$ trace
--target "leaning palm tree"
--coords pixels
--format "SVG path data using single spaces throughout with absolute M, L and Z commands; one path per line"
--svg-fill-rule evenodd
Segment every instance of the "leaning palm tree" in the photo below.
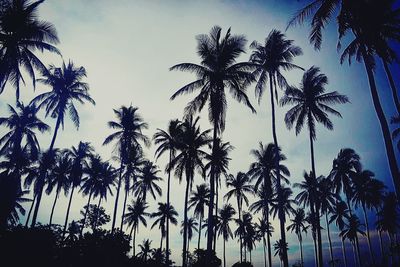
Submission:
M 201 233 L 202 227 L 202 222 L 204 217 L 205 209 L 206 206 L 209 206 L 209 200 L 210 192 L 209 188 L 207 184 L 202 184 L 197 186 L 196 187 L 196 191 L 192 191 L 191 196 L 189 200 L 189 204 L 188 208 L 190 209 L 194 208 L 194 215 L 199 218 L 197 219 L 199 220 L 198 225 L 199 225 L 198 230 L 198 251 L 200 248 Z
M 225 243 L 231 238 L 233 237 L 232 231 L 229 224 L 233 219 L 233 217 L 236 213 L 234 209 L 231 205 L 232 204 L 225 204 L 219 211 L 219 216 L 217 228 L 216 232 L 218 236 L 222 235 L 223 239 L 223 251 L 224 267 L 226 267 Z
M 329 220 L 329 223 L 335 222 L 336 225 L 341 232 L 344 230 L 346 220 L 349 220 L 350 216 L 349 210 L 348 207 L 344 201 L 338 200 L 332 208 L 331 212 L 331 216 Z M 345 240 L 343 236 L 341 236 L 341 241 L 343 258 L 345 266 L 346 267 L 347 267 L 347 259 L 345 247 L 345 243 L 344 242 Z
M 132 189 L 134 189 L 135 194 L 138 198 L 142 198 L 146 202 L 147 193 L 150 193 L 154 200 L 156 199 L 156 194 L 161 196 L 162 192 L 161 187 L 157 183 L 163 180 L 157 175 L 160 171 L 157 166 L 152 163 L 154 162 L 149 161 L 145 161 L 142 169 L 140 173 L 137 178 L 137 182 L 133 185 L 132 184 Z
M 148 138 L 142 131 L 148 128 L 148 125 L 138 113 L 138 108 L 131 105 L 129 107 L 123 106 L 118 110 L 114 109 L 117 120 L 108 122 L 108 127 L 116 130 L 104 140 L 103 145 L 109 144 L 112 142 L 116 142 L 114 149 L 118 154 L 120 163 L 119 176 L 113 214 L 112 227 L 112 231 L 114 231 L 116 219 L 118 204 L 120 190 L 122 179 L 122 174 L 126 163 L 127 165 L 128 155 L 132 149 L 141 150 L 141 142 L 147 146 L 151 144 Z
M 174 157 L 175 157 L 181 133 L 181 122 L 177 119 L 170 121 L 168 125 L 168 130 L 166 131 L 161 129 L 157 129 L 157 131 L 153 137 L 155 145 L 159 145 L 158 146 L 155 153 L 156 155 L 156 160 L 163 154 L 168 151 L 169 155 L 169 165 Z M 166 226 L 166 252 L 167 250 L 166 258 L 166 262 L 169 266 L 169 222 L 167 219 Z M 167 205 L 170 205 L 170 194 L 171 172 L 170 168 L 165 170 L 168 172 L 167 189 Z
M 227 108 L 226 95 L 226 89 L 230 91 L 235 99 L 246 104 L 254 113 L 255 111 L 246 94 L 246 89 L 249 84 L 254 81 L 254 76 L 249 70 L 249 65 L 246 63 L 237 63 L 236 60 L 245 50 L 246 38 L 242 35 L 232 35 L 230 27 L 224 36 L 222 30 L 219 26 L 215 26 L 210 30 L 210 35 L 202 34 L 197 36 L 198 46 L 198 53 L 201 59 L 201 64 L 189 63 L 182 63 L 169 68 L 172 70 L 188 71 L 196 74 L 197 78 L 196 80 L 184 86 L 171 96 L 171 100 L 175 99 L 179 95 L 190 93 L 197 89 L 201 92 L 186 106 L 185 110 L 187 114 L 192 114 L 203 109 L 208 101 L 209 107 L 209 116 L 210 120 L 213 125 L 213 154 L 216 147 L 217 139 L 225 128 L 225 116 Z M 208 216 L 208 222 L 207 249 L 208 259 L 211 259 L 213 236 L 214 238 L 213 206 L 210 205 Z M 214 170 L 212 170 L 210 177 L 210 203 L 214 203 L 215 183 Z
M 353 250 L 355 259 L 355 263 L 357 266 L 357 260 L 359 266 L 362 266 L 361 257 L 360 252 L 358 235 L 365 235 L 365 234 L 361 229 L 363 225 L 360 221 L 356 215 L 350 215 L 349 220 L 348 218 L 348 223 L 346 223 L 344 229 L 341 231 L 340 236 L 345 239 L 349 239 L 353 246 Z
M 312 175 L 316 176 L 314 149 L 314 142 L 316 139 L 316 123 L 318 122 L 324 125 L 327 129 L 332 130 L 333 128 L 333 122 L 329 119 L 328 114 L 332 114 L 341 117 L 340 113 L 329 106 L 332 104 L 343 104 L 349 102 L 348 98 L 344 95 L 340 95 L 337 91 L 325 93 L 325 87 L 328 83 L 328 79 L 327 76 L 321 73 L 318 67 L 313 66 L 304 73 L 299 89 L 290 85 L 286 90 L 285 94 L 280 101 L 282 105 L 295 105 L 285 114 L 285 122 L 289 130 L 295 125 L 295 133 L 298 135 L 306 123 L 310 134 L 309 135 L 311 155 L 311 163 Z M 318 230 L 318 255 L 319 263 L 321 266 L 323 261 L 322 254 L 322 242 L 320 232 Z M 314 210 L 319 218 L 319 209 Z
M 248 175 L 239 171 L 236 176 L 230 175 L 229 176 L 226 182 L 226 186 L 229 190 L 224 197 L 228 201 L 233 197 L 235 197 L 237 202 L 238 216 L 238 221 L 242 220 L 242 215 L 241 213 L 243 205 L 243 200 L 247 206 L 249 204 L 248 197 L 245 195 L 248 194 L 253 193 L 253 187 L 249 184 L 250 180 Z M 243 258 L 243 254 L 242 239 L 241 233 L 239 231 L 240 253 L 240 261 L 242 262 Z
M 67 66 L 64 61 L 62 67 L 58 68 L 52 65 L 47 70 L 42 73 L 43 77 L 44 78 L 38 79 L 39 82 L 49 86 L 53 89 L 49 92 L 43 93 L 37 96 L 32 100 L 34 103 L 38 103 L 39 108 L 45 107 L 46 116 L 50 115 L 53 118 L 57 118 L 52 139 L 50 145 L 51 150 L 54 146 L 58 131 L 60 126 L 64 127 L 64 123 L 67 111 L 69 116 L 78 130 L 80 123 L 80 118 L 77 110 L 75 106 L 75 102 L 84 103 L 86 100 L 94 105 L 95 101 L 89 96 L 89 85 L 81 80 L 86 76 L 86 71 L 84 67 L 78 67 L 74 66 L 73 62 L 69 61 Z
M 303 250 L 302 240 L 303 242 L 302 233 L 307 233 L 308 225 L 306 225 L 306 216 L 304 210 L 305 209 L 299 208 L 293 212 L 293 219 L 290 220 L 291 224 L 287 226 L 287 230 L 293 232 L 297 235 L 299 243 L 300 249 L 301 266 L 304 266 L 303 251 Z
M 128 205 L 127 209 L 127 213 L 125 214 L 124 223 L 129 225 L 127 226 L 131 227 L 131 230 L 129 235 L 129 239 L 131 239 L 132 235 L 132 231 L 133 233 L 133 256 L 135 256 L 135 245 L 136 233 L 138 232 L 140 223 L 147 227 L 147 223 L 146 218 L 147 217 L 151 215 L 146 211 L 148 207 L 148 205 L 141 199 L 136 200 L 138 201 L 132 201 L 132 204 Z
M 168 219 L 172 224 L 177 225 L 177 218 L 178 214 L 172 205 L 167 205 L 169 204 L 159 202 L 157 211 L 152 213 L 150 216 L 152 218 L 156 218 L 156 219 L 152 225 L 151 228 L 152 229 L 158 224 L 161 232 L 160 249 L 161 252 L 162 250 L 162 246 L 163 240 L 166 234 L 166 223 Z M 165 252 L 168 253 L 168 250 Z
M 55 207 L 61 191 L 64 191 L 65 196 L 67 196 L 71 185 L 71 180 L 70 178 L 72 166 L 72 161 L 68 154 L 64 152 L 59 155 L 56 160 L 55 165 L 50 175 L 47 188 L 45 193 L 50 194 L 55 188 L 55 198 L 52 207 L 50 217 L 49 224 L 51 226 Z
M 182 131 L 181 140 L 179 146 L 179 151 L 175 158 L 171 162 L 168 168 L 175 169 L 175 176 L 179 177 L 180 182 L 185 174 L 186 182 L 184 210 L 184 223 L 186 224 L 188 217 L 188 213 L 189 193 L 193 183 L 195 173 L 196 169 L 203 177 L 204 171 L 204 166 L 203 161 L 207 153 L 203 151 L 203 147 L 207 146 L 210 142 L 209 134 L 210 130 L 202 131 L 200 130 L 200 126 L 198 126 L 199 118 L 194 119 L 191 117 L 185 120 L 182 125 Z M 187 228 L 183 227 L 183 266 L 186 266 L 186 259 L 187 253 L 186 253 L 188 238 Z
M 277 30 L 272 30 L 266 38 L 264 44 L 261 44 L 256 41 L 253 42 L 250 47 L 254 50 L 250 56 L 250 60 L 256 67 L 255 73 L 258 79 L 255 89 L 256 96 L 259 102 L 260 103 L 268 81 L 269 79 L 270 97 L 270 103 L 272 111 L 272 133 L 275 147 L 279 146 L 276 132 L 275 105 L 275 99 L 278 100 L 278 94 L 277 87 L 284 88 L 288 86 L 286 79 L 281 71 L 286 70 L 303 69 L 292 62 L 296 56 L 302 55 L 302 51 L 300 47 L 294 45 L 294 41 L 286 39 L 285 35 L 281 32 Z M 285 231 L 285 227 L 283 223 L 284 215 L 282 209 L 279 216 L 281 232 L 281 239 L 286 243 Z M 280 195 L 280 180 L 279 161 L 279 157 L 275 156 L 275 165 L 277 170 L 277 190 Z M 287 253 L 284 253 L 283 258 L 285 267 L 289 266 L 288 265 Z
M 40 60 L 35 52 L 38 50 L 42 52 L 45 51 L 54 52 L 60 54 L 58 50 L 54 45 L 59 42 L 57 34 L 54 25 L 39 18 L 37 13 L 39 5 L 45 1 L 41 0 L 35 2 L 26 0 L 13 0 L 8 2 L 5 9 L 2 11 L 0 19 L 0 49 L 1 53 L 0 70 L 0 94 L 3 92 L 7 82 L 10 81 L 16 90 L 16 101 L 19 102 L 20 92 L 20 81 L 24 81 L 22 76 L 21 67 L 27 70 L 28 75 L 32 78 L 33 84 L 35 88 L 35 69 L 41 71 L 45 71 L 46 67 Z

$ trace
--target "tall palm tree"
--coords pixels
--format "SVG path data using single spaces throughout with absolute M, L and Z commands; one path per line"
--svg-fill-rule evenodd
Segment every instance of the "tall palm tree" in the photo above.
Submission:
M 179 146 L 179 151 L 175 158 L 171 162 L 168 168 L 175 169 L 175 176 L 179 177 L 180 182 L 185 174 L 186 182 L 184 210 L 184 223 L 186 224 L 188 217 L 188 209 L 189 193 L 193 183 L 195 171 L 200 172 L 203 177 L 204 171 L 204 166 L 203 161 L 207 153 L 201 149 L 210 143 L 210 139 L 208 135 L 211 130 L 201 131 L 199 125 L 198 127 L 199 117 L 194 119 L 191 117 L 185 120 L 182 125 L 182 134 Z M 183 255 L 182 253 L 183 261 L 182 266 L 186 266 L 186 260 L 187 252 L 186 254 L 188 235 L 186 226 L 183 229 Z
M 295 201 L 296 200 L 292 199 L 293 191 L 288 187 L 282 187 L 282 195 L 280 199 L 284 201 L 282 202 L 278 199 L 278 195 L 276 192 L 273 196 L 271 203 L 271 211 L 270 211 L 274 219 L 279 213 L 279 209 L 281 209 L 280 205 L 281 206 L 283 206 L 283 210 L 285 214 L 286 214 L 288 218 L 294 211 L 293 204 L 294 206 Z M 286 216 L 285 218 L 285 223 L 286 221 Z
M 344 201 L 340 200 L 338 200 L 333 207 L 331 211 L 331 216 L 329 222 L 330 223 L 335 222 L 336 225 L 341 232 L 344 230 L 346 220 L 349 220 L 350 216 L 349 210 L 348 207 Z M 347 259 L 345 247 L 345 243 L 344 242 L 345 240 L 343 236 L 341 236 L 342 251 L 345 267 L 347 267 Z
M 158 129 L 153 138 L 155 145 L 159 145 L 158 146 L 155 153 L 156 155 L 156 160 L 163 154 L 168 151 L 169 155 L 169 165 L 175 156 L 179 141 L 180 136 L 182 131 L 181 126 L 181 122 L 177 119 L 170 121 L 168 125 L 168 131 L 161 130 L 163 129 Z M 169 222 L 167 219 L 166 228 L 166 252 L 167 250 L 166 258 L 166 262 L 169 266 Z M 166 171 L 168 172 L 167 189 L 167 205 L 170 205 L 170 192 L 171 174 L 171 170 L 167 168 Z
M 248 175 L 242 172 L 238 172 L 236 176 L 230 175 L 229 176 L 226 182 L 226 186 L 228 189 L 231 188 L 224 196 L 228 202 L 232 197 L 235 197 L 237 202 L 238 214 L 238 221 L 242 220 L 242 215 L 241 213 L 243 205 L 243 200 L 247 206 L 249 202 L 246 194 L 253 193 L 253 187 L 249 184 L 250 180 Z M 240 253 L 240 261 L 242 262 L 243 258 L 243 254 L 242 239 L 241 233 L 239 231 Z
M 272 234 L 273 230 L 271 223 L 267 223 L 265 220 L 265 218 L 259 218 L 259 222 L 255 225 L 257 233 L 259 236 L 263 241 L 264 262 L 264 266 L 266 267 L 267 265 L 266 244 L 267 246 L 265 236 L 266 234 L 269 238 Z
M 169 204 L 159 202 L 157 211 L 152 213 L 149 218 L 156 218 L 156 219 L 152 225 L 151 228 L 152 229 L 158 224 L 161 232 L 160 249 L 162 252 L 162 246 L 163 240 L 166 234 L 166 223 L 168 219 L 172 224 L 177 225 L 177 218 L 178 214 L 172 205 L 167 205 Z M 168 255 L 168 250 L 166 252 Z
M 360 221 L 357 216 L 353 214 L 352 216 L 351 214 L 348 220 L 348 223 L 345 223 L 345 226 L 339 235 L 345 239 L 349 239 L 353 246 L 355 257 L 357 257 L 356 264 L 358 259 L 358 266 L 362 266 L 359 244 L 358 235 L 365 235 L 365 234 L 361 229 L 363 225 Z
M 186 224 L 184 220 L 181 224 L 181 229 L 180 233 L 183 234 L 186 228 L 187 236 L 187 240 L 188 240 L 187 244 L 186 253 L 189 254 L 190 252 L 189 247 L 191 239 L 193 238 L 194 232 L 198 232 L 198 223 L 197 223 L 195 218 L 194 217 L 188 218 Z M 186 227 L 184 226 L 186 225 Z
M 132 201 L 132 204 L 128 205 L 127 209 L 127 213 L 125 214 L 124 223 L 129 225 L 127 226 L 131 227 L 131 229 L 129 237 L 130 240 L 132 236 L 132 231 L 133 233 L 133 256 L 135 256 L 135 245 L 136 233 L 138 232 L 140 223 L 147 227 L 147 223 L 146 218 L 147 217 L 151 215 L 146 211 L 148 207 L 148 205 L 141 199 L 137 199 L 136 201 Z
M 24 81 L 22 76 L 21 67 L 25 69 L 33 82 L 33 87 L 35 87 L 35 70 L 43 71 L 47 68 L 40 60 L 35 52 L 38 50 L 42 52 L 45 51 L 53 52 L 61 54 L 55 46 L 59 41 L 54 25 L 39 18 L 37 13 L 39 5 L 45 1 L 41 0 L 37 1 L 19 0 L 12 0 L 8 4 L 1 14 L 0 21 L 0 52 L 1 56 L 0 67 L 0 94 L 3 92 L 7 81 L 10 81 L 16 90 L 16 101 L 19 102 L 20 90 L 20 81 Z
M 203 34 L 197 36 L 198 47 L 197 50 L 201 60 L 201 64 L 189 63 L 181 63 L 170 68 L 170 70 L 175 70 L 188 71 L 196 74 L 197 78 L 196 80 L 184 86 L 171 96 L 171 100 L 175 99 L 179 95 L 190 93 L 199 88 L 201 92 L 186 106 L 185 110 L 187 114 L 193 114 L 194 112 L 201 111 L 208 101 L 209 107 L 209 117 L 210 121 L 213 125 L 213 155 L 217 146 L 217 139 L 225 128 L 225 117 L 227 108 L 226 95 L 227 88 L 238 102 L 243 102 L 254 112 L 256 111 L 252 106 L 246 94 L 246 89 L 249 84 L 254 81 L 254 76 L 249 70 L 249 65 L 246 63 L 236 63 L 238 58 L 245 50 L 246 38 L 242 35 L 232 35 L 230 27 L 224 36 L 222 30 L 219 26 L 214 26 L 211 30 L 209 35 Z M 210 205 L 208 215 L 207 258 L 211 260 L 212 246 L 214 234 L 213 209 L 213 205 Z M 215 183 L 214 171 L 212 167 L 210 178 L 210 203 L 214 203 Z
M 137 178 L 137 182 L 131 188 L 135 190 L 135 195 L 140 198 L 142 198 L 146 203 L 147 192 L 149 192 L 155 200 L 157 194 L 161 197 L 162 191 L 161 187 L 156 183 L 162 181 L 161 177 L 157 176 L 160 171 L 157 166 L 152 163 L 154 162 L 149 161 L 145 161 L 142 169 L 140 173 Z
M 270 97 L 270 102 L 272 114 L 272 133 L 275 147 L 279 146 L 276 132 L 275 105 L 275 99 L 278 100 L 278 94 L 277 87 L 284 88 L 288 86 L 286 79 L 282 73 L 283 70 L 303 69 L 292 62 L 296 56 L 302 55 L 302 51 L 300 47 L 294 45 L 294 41 L 286 39 L 285 35 L 279 31 L 274 29 L 268 34 L 263 45 L 254 40 L 250 47 L 253 51 L 250 57 L 250 61 L 254 64 L 256 68 L 255 73 L 258 78 L 255 90 L 256 96 L 260 104 L 260 102 L 268 81 L 269 79 Z M 280 225 L 281 239 L 286 243 L 284 220 L 284 214 L 281 209 L 279 217 Z M 279 158 L 277 155 L 275 158 L 275 164 L 278 176 L 277 190 L 279 195 L 281 194 L 280 183 Z M 289 266 L 286 251 L 283 256 L 283 262 L 285 267 Z
M 390 193 L 386 193 L 383 199 L 383 203 L 377 214 L 377 218 L 376 222 L 377 230 L 383 232 L 387 232 L 390 240 L 390 245 L 393 246 L 394 237 L 400 228 L 399 220 L 400 218 L 399 205 L 396 196 L 393 192 L 388 192 Z
M 204 216 L 205 211 L 205 207 L 209 205 L 209 200 L 210 192 L 209 188 L 207 184 L 203 184 L 196 186 L 196 191 L 192 191 L 191 196 L 189 200 L 189 204 L 188 209 L 194 208 L 194 215 L 199 218 L 198 226 L 199 224 L 198 230 L 199 234 L 198 237 L 198 250 L 200 249 L 201 231 L 202 227 L 202 223 Z
M 289 130 L 296 124 L 295 129 L 296 136 L 300 133 L 304 124 L 308 125 L 311 155 L 311 163 L 312 175 L 316 176 L 314 149 L 314 142 L 316 139 L 316 121 L 324 125 L 327 129 L 332 130 L 333 128 L 333 122 L 329 119 L 328 114 L 332 114 L 336 116 L 341 117 L 340 113 L 329 106 L 333 104 L 343 104 L 349 102 L 348 98 L 344 95 L 340 95 L 337 91 L 325 93 L 325 87 L 328 83 L 328 79 L 327 76 L 321 73 L 318 67 L 313 66 L 304 73 L 299 89 L 290 85 L 286 90 L 285 94 L 280 101 L 282 105 L 295 105 L 285 114 L 285 122 Z M 319 265 L 322 265 L 323 261 L 322 254 L 322 243 L 320 230 L 318 233 L 318 253 Z M 317 207 L 315 210 L 317 218 L 319 216 L 319 210 Z
M 293 232 L 297 235 L 299 243 L 300 249 L 301 266 L 304 266 L 303 251 L 303 250 L 302 240 L 303 242 L 302 233 L 307 233 L 308 225 L 306 225 L 306 216 L 304 210 L 305 209 L 299 208 L 293 212 L 293 219 L 289 220 L 292 222 L 287 226 L 287 230 Z
M 382 206 L 386 190 L 386 187 L 383 182 L 379 180 L 374 178 L 375 179 L 371 179 L 369 183 L 369 187 L 371 199 L 369 199 L 371 206 L 375 211 L 375 214 L 378 214 L 379 210 Z M 384 253 L 383 251 L 382 232 L 378 230 L 378 234 L 381 253 L 381 257 L 383 257 Z
M 48 185 L 46 191 L 47 194 L 50 194 L 55 188 L 55 198 L 52 207 L 49 222 L 51 226 L 55 207 L 61 191 L 64 191 L 65 196 L 67 196 L 71 185 L 71 180 L 70 178 L 72 166 L 72 161 L 68 154 L 64 152 L 59 154 L 57 158 L 55 164 L 54 168 L 53 168 L 49 178 Z
M 84 67 L 76 67 L 71 60 L 67 65 L 63 62 L 62 67 L 58 68 L 52 65 L 47 70 L 43 72 L 43 78 L 38 79 L 39 82 L 49 86 L 53 89 L 49 92 L 43 93 L 37 96 L 32 100 L 34 103 L 38 103 L 39 108 L 45 107 L 47 117 L 49 115 L 53 118 L 57 118 L 53 136 L 50 145 L 51 150 L 54 146 L 58 131 L 60 126 L 64 127 L 64 121 L 68 110 L 70 118 L 78 130 L 80 123 L 80 118 L 74 102 L 78 102 L 82 104 L 87 101 L 95 105 L 95 101 L 89 96 L 89 85 L 81 80 L 86 76 L 86 71 Z
M 229 224 L 233 220 L 233 216 L 234 216 L 236 212 L 233 207 L 229 204 L 224 204 L 224 205 L 219 211 L 219 216 L 217 228 L 216 232 L 217 232 L 218 236 L 222 235 L 223 239 L 223 251 L 224 267 L 226 267 L 226 255 L 225 250 L 226 252 L 225 245 L 226 241 L 233 237 L 232 231 Z
M 148 138 L 142 131 L 148 128 L 148 124 L 143 119 L 138 112 L 138 108 L 131 105 L 129 107 L 123 106 L 118 110 L 114 109 L 117 120 L 108 122 L 108 126 L 116 131 L 111 134 L 104 140 L 103 145 L 106 145 L 112 142 L 116 141 L 114 149 L 118 153 L 120 164 L 119 176 L 113 214 L 112 227 L 112 231 L 114 231 L 116 219 L 119 195 L 124 167 L 127 162 L 128 154 L 133 149 L 141 150 L 140 142 L 144 143 L 147 146 L 151 144 Z
M 281 238 L 279 241 L 278 239 L 274 245 L 274 248 L 275 252 L 274 256 L 277 256 L 278 254 L 282 267 L 282 265 L 284 261 L 284 256 L 286 252 L 287 254 L 288 247 L 288 243 L 283 242 Z
M 246 263 L 247 259 L 247 255 L 246 250 L 248 247 L 253 245 L 253 239 L 255 232 L 254 226 L 252 220 L 253 220 L 253 216 L 249 213 L 248 212 L 244 212 L 241 219 L 236 219 L 235 221 L 237 225 L 237 229 L 234 231 L 235 237 L 239 237 L 240 241 L 241 240 L 244 253 L 244 260 Z M 248 233 L 248 230 L 252 231 L 254 229 L 254 233 Z M 245 240 L 245 237 L 247 237 L 247 240 Z
M 66 216 L 63 230 L 63 234 L 66 232 L 68 223 L 69 214 L 75 189 L 81 185 L 83 174 L 85 170 L 85 166 L 87 166 L 87 159 L 91 156 L 93 151 L 93 147 L 88 142 L 84 142 L 80 141 L 77 147 L 73 147 L 69 150 L 65 151 L 71 159 L 71 172 L 70 177 L 71 181 L 71 192 L 67 208 Z M 109 171 L 112 172 L 111 168 Z M 112 178 L 110 176 L 110 181 Z M 107 172 L 103 172 L 103 174 L 105 173 Z M 111 174 L 108 175 L 112 176 Z

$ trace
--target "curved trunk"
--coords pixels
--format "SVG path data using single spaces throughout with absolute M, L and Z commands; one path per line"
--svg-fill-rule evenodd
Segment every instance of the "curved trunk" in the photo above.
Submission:
M 331 265 L 334 266 L 335 266 L 335 264 L 333 254 L 332 243 L 330 233 L 330 226 L 328 218 L 328 214 L 326 211 L 325 215 L 327 231 L 327 235 L 329 243 L 330 255 Z
M 113 216 L 112 225 L 111 229 L 112 233 L 114 232 L 116 219 L 118 204 L 120 190 L 122 179 L 123 165 L 123 161 L 121 157 L 121 159 L 120 170 L 118 184 L 117 189 L 115 202 L 114 207 Z M 121 230 L 122 232 L 122 227 Z
M 374 76 L 372 68 L 368 62 L 368 60 L 366 56 L 365 51 L 362 51 L 362 55 L 369 82 L 371 94 L 373 102 L 374 107 L 379 121 L 384 140 L 387 156 L 394 185 L 396 192 L 397 198 L 400 199 L 400 180 L 399 182 L 400 176 L 399 169 L 397 163 L 390 131 L 388 124 L 386 120 L 384 112 L 380 102 L 378 94 Z
M 243 252 L 242 254 L 243 249 L 242 244 L 242 240 L 241 233 L 239 233 L 239 237 L 240 249 L 240 262 L 244 261 L 243 260 Z M 241 215 L 240 200 L 238 196 L 237 198 L 238 212 L 239 220 L 241 220 Z
M 391 88 L 393 100 L 396 107 L 397 113 L 400 114 L 400 104 L 397 91 L 394 80 L 392 75 L 387 61 L 382 58 L 383 65 L 389 82 Z
M 279 163 L 279 156 L 277 156 L 275 164 L 277 172 L 277 186 L 276 184 L 278 195 L 278 215 L 280 223 L 280 234 L 282 242 L 286 243 L 285 220 L 285 216 L 283 208 L 282 192 L 281 187 L 281 181 Z M 276 133 L 276 129 L 275 106 L 274 98 L 273 81 L 273 77 L 271 73 L 269 73 L 270 83 L 270 98 L 272 114 L 272 129 L 274 144 L 277 149 L 279 147 Z M 283 248 L 282 258 L 283 266 L 288 267 L 288 261 L 287 250 Z M 276 149 L 277 155 L 279 153 Z
M 37 218 L 39 209 L 42 196 L 43 192 L 43 187 L 42 185 L 37 195 L 37 197 L 34 211 L 32 219 L 31 227 L 34 227 L 36 223 Z
M 49 225 L 52 225 L 52 222 L 54 211 L 56 204 L 59 194 L 59 191 L 57 191 L 55 197 L 54 202 L 52 206 L 51 214 L 50 216 Z
M 84 216 L 82 225 L 80 234 L 81 236 L 85 227 L 86 220 L 88 211 L 89 209 L 92 193 L 92 191 L 90 191 L 87 204 L 86 207 Z
M 169 216 L 167 216 L 166 227 L 166 265 L 169 266 L 169 219 L 170 221 Z M 167 193 L 167 204 L 169 208 L 170 206 L 170 188 L 171 172 L 172 171 L 168 170 L 168 174 Z M 169 159 L 169 165 L 171 164 L 172 158 L 172 150 L 170 150 Z
M 372 249 L 370 236 L 368 220 L 366 211 L 365 204 L 362 204 L 362 207 L 364 216 L 365 226 L 366 226 L 367 240 L 369 252 L 372 260 L 373 265 L 375 265 L 375 258 Z
M 345 267 L 349 266 L 347 264 L 347 258 L 346 251 L 345 247 L 344 238 L 341 238 L 342 250 L 343 258 Z
M 190 182 L 189 177 L 187 177 L 185 194 L 184 211 L 184 221 L 183 236 L 183 240 L 182 265 L 184 267 L 186 267 L 187 253 L 187 230 L 187 222 L 188 218 L 187 211 L 188 200 L 189 190 L 189 186 Z
M 75 187 L 74 185 L 73 185 L 69 201 L 68 205 L 67 210 L 64 226 L 63 231 L 63 236 L 65 235 L 68 222 L 68 219 L 71 205 L 74 191 Z
M 27 227 L 29 223 L 31 213 L 33 209 L 36 199 L 36 195 L 35 195 L 30 208 L 29 210 L 25 224 L 25 227 Z
M 200 248 L 201 232 L 202 226 L 202 221 L 203 215 L 200 215 L 199 220 L 199 227 L 198 242 L 198 251 Z
M 61 121 L 60 116 L 58 116 L 57 119 L 54 132 L 53 135 L 49 149 L 50 150 L 52 150 L 54 147 L 55 142 Z
M 123 229 L 123 224 L 125 215 L 126 205 L 127 200 L 129 193 L 129 191 L 127 187 L 125 190 L 124 202 L 123 205 L 123 209 L 121 219 L 121 224 L 120 226 L 122 232 Z

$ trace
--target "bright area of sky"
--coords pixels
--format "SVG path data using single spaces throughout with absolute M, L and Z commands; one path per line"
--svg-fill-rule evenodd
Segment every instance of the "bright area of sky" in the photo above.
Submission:
M 144 0 L 128 1 L 85 1 L 72 0 L 68 1 L 46 1 L 40 8 L 40 17 L 53 23 L 56 27 L 61 41 L 59 45 L 64 60 L 72 59 L 76 65 L 86 67 L 88 74 L 87 81 L 91 88 L 90 93 L 97 105 L 77 106 L 82 121 L 78 132 L 68 120 L 63 131 L 59 132 L 55 147 L 68 148 L 81 141 L 90 141 L 103 158 L 110 159 L 112 155 L 112 146 L 102 147 L 103 139 L 112 132 L 105 123 L 114 119 L 113 108 L 131 104 L 138 107 L 141 115 L 151 127 L 144 133 L 151 137 L 159 127 L 165 129 L 169 120 L 182 117 L 184 105 L 194 96 L 181 97 L 172 102 L 168 98 L 181 86 L 194 79 L 194 75 L 178 72 L 170 72 L 168 67 L 181 62 L 200 62 L 196 53 L 196 35 L 209 32 L 212 26 L 219 25 L 226 31 L 230 26 L 234 34 L 245 34 L 250 44 L 254 40 L 262 42 L 272 29 L 285 30 L 286 24 L 295 11 L 304 5 L 304 1 L 282 1 L 278 0 L 258 1 L 235 0 L 231 1 L 148 1 Z M 317 65 L 329 78 L 328 91 L 336 90 L 350 97 L 351 104 L 337 107 L 344 119 L 332 118 L 335 126 L 334 132 L 317 126 L 316 159 L 317 175 L 328 175 L 333 159 L 341 148 L 351 147 L 361 155 L 364 167 L 373 171 L 379 179 L 384 180 L 388 188 L 392 188 L 382 139 L 378 122 L 373 109 L 366 77 L 362 64 L 340 65 L 336 48 L 336 29 L 333 24 L 325 31 L 323 47 L 320 52 L 314 51 L 307 41 L 307 26 L 289 29 L 285 34 L 304 50 L 304 55 L 296 58 L 295 63 L 305 68 Z M 225 131 L 222 138 L 236 147 L 231 154 L 230 172 L 247 171 L 253 159 L 249 153 L 251 149 L 257 148 L 260 141 L 266 144 L 272 141 L 270 111 L 266 94 L 259 106 L 254 97 L 254 85 L 247 92 L 257 110 L 257 115 L 252 114 L 249 109 L 229 99 Z M 290 183 L 301 181 L 304 170 L 310 170 L 310 156 L 308 138 L 305 132 L 296 137 L 294 132 L 285 127 L 283 117 L 287 108 L 279 108 L 277 112 L 278 138 L 283 151 L 287 158 L 286 164 L 291 172 Z M 389 87 L 378 63 L 378 83 L 386 113 L 390 116 L 394 114 Z M 179 223 L 183 219 L 184 186 L 174 179 L 172 185 L 172 203 L 180 215 Z M 180 264 L 182 238 L 177 227 L 171 227 L 171 246 L 173 260 Z M 151 238 L 155 247 L 159 244 L 160 230 L 141 227 L 136 241 Z M 7 113 L 6 103 L 15 103 L 14 88 L 8 87 L 0 97 L 0 114 L 4 117 Z M 53 196 L 45 195 L 39 213 L 39 222 L 48 223 Z M 227 244 L 228 267 L 239 259 L 239 245 L 235 239 Z M 30 82 L 22 91 L 22 99 L 26 104 L 34 95 L 50 90 L 42 85 L 38 85 L 34 93 Z M 70 219 L 80 219 L 79 212 L 87 202 L 78 193 L 73 200 Z M 61 196 L 55 212 L 55 223 L 63 223 L 68 199 Z M 297 237 L 293 234 L 288 234 L 290 261 L 294 263 L 298 258 Z M 312 239 L 309 233 L 305 240 L 305 256 L 309 262 L 313 261 Z M 262 245 L 258 245 L 252 256 L 254 266 L 263 266 Z M 54 55 L 44 54 L 39 57 L 47 64 L 61 65 L 62 59 Z M 290 84 L 298 85 L 302 71 L 293 71 L 285 74 Z M 38 136 L 43 149 L 49 146 L 51 132 Z M 111 215 L 115 199 L 111 195 L 103 205 Z M 201 123 L 203 130 L 211 127 L 207 119 L 207 113 L 203 112 Z M 147 158 L 153 160 L 155 146 L 145 150 Z M 273 244 L 278 238 L 278 220 L 273 221 L 276 232 L 272 237 Z M 340 253 L 340 243 L 335 234 L 334 241 L 335 252 Z M 163 170 L 168 159 L 163 156 L 157 163 Z M 155 210 L 157 201 L 166 201 L 164 196 L 151 203 L 150 210 Z M 222 256 L 222 240 L 218 240 L 217 253 Z M 54 128 L 55 120 L 47 117 L 46 122 Z M 239 59 L 245 61 L 249 59 L 250 50 Z M 190 245 L 191 249 L 197 246 L 196 235 Z M 195 176 L 195 185 L 203 182 L 201 177 Z M 221 196 L 227 191 L 223 185 Z M 160 185 L 166 190 L 166 182 Z M 5 129 L 1 128 L 0 133 L 4 133 Z M 206 244 L 203 236 L 201 243 Z M 278 264 L 278 257 L 273 260 Z

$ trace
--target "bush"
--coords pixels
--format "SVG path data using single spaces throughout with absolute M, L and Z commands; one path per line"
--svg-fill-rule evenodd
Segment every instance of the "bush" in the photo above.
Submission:
M 249 262 L 237 262 L 233 265 L 231 266 L 233 267 L 253 267 L 253 265 Z

